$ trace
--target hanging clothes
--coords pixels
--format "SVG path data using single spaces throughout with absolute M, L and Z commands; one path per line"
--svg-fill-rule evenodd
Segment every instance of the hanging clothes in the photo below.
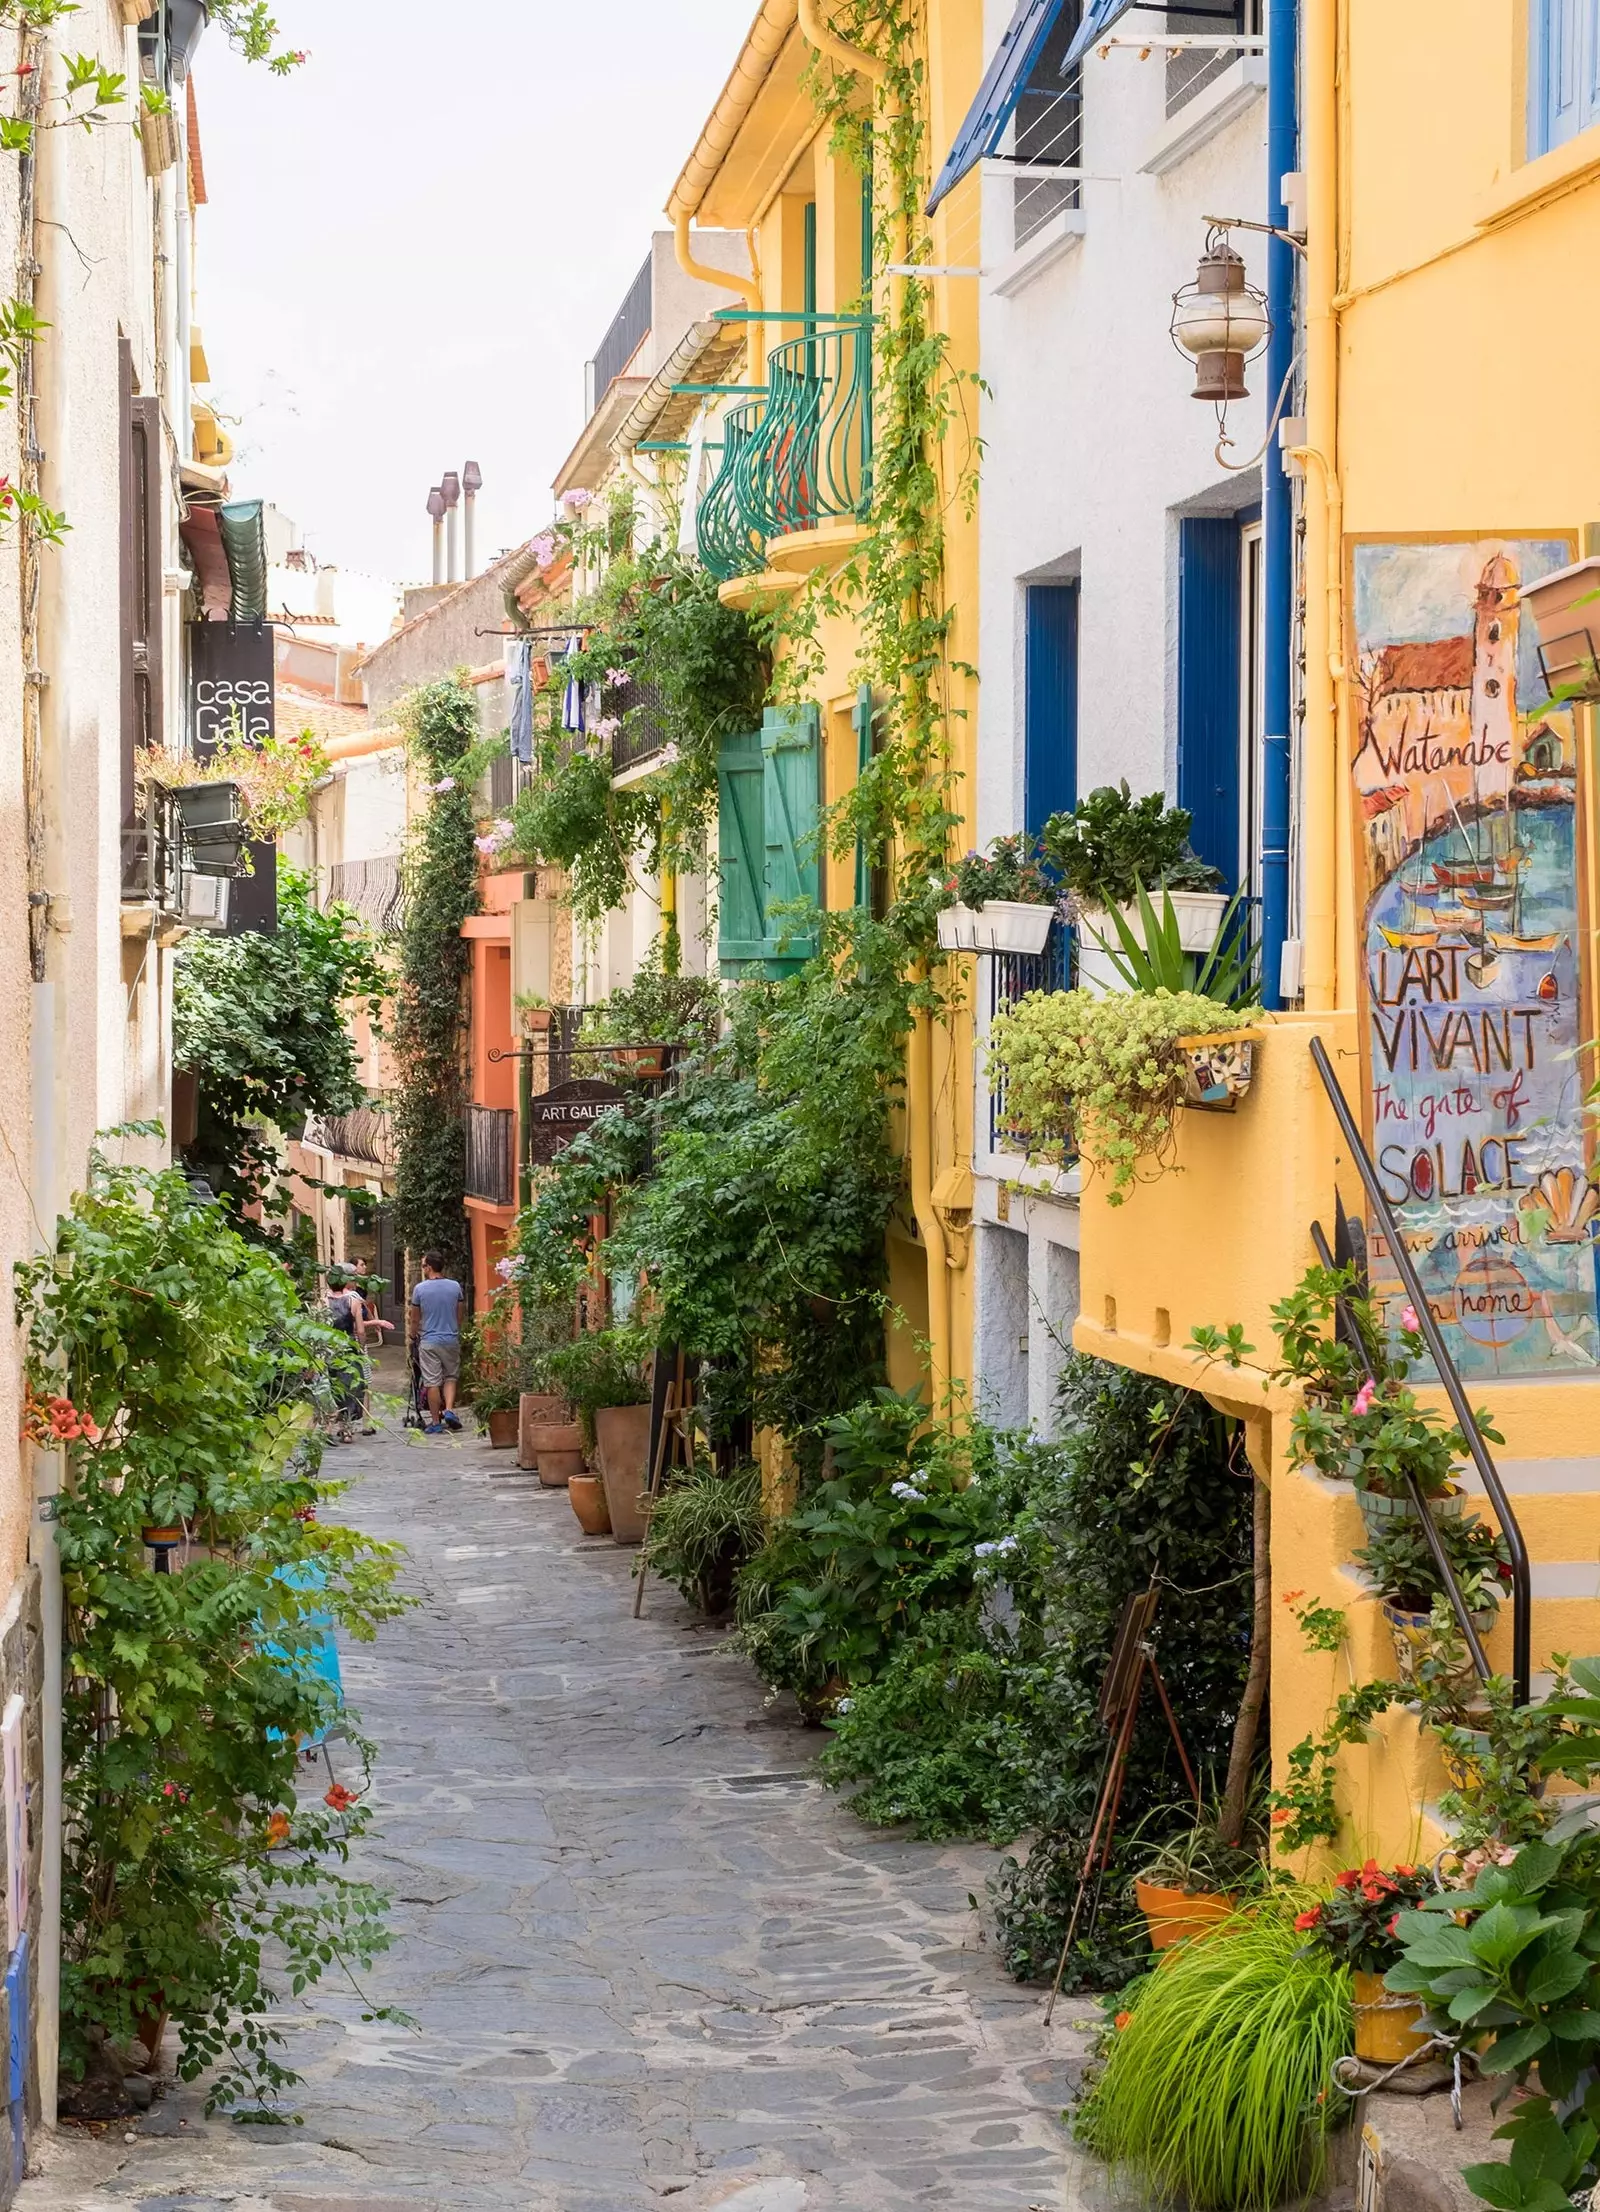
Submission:
M 685 478 L 678 533 L 678 553 L 685 559 L 698 559 L 698 509 L 707 433 L 707 409 L 701 408 L 695 417 L 689 433 Z
M 569 677 L 563 690 L 562 709 L 562 726 L 564 731 L 581 735 L 586 727 L 584 685 L 576 675 Z M 569 636 L 563 657 L 570 662 L 582 651 L 581 638 L 575 633 Z
M 533 759 L 533 708 L 532 643 L 531 639 L 515 639 L 507 642 L 505 649 L 505 678 L 509 700 L 509 723 L 510 747 L 513 759 L 531 767 Z

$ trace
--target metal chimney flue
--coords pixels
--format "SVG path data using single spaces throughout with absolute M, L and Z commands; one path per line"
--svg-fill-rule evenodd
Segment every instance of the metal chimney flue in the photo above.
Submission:
M 427 500 L 427 510 L 432 522 L 432 582 L 436 587 L 444 581 L 444 527 L 445 503 L 441 489 L 437 486 L 430 489 Z
M 460 581 L 458 558 L 458 530 L 457 513 L 461 497 L 461 482 L 457 472 L 451 470 L 442 476 L 440 488 L 446 512 L 448 582 L 454 584 Z
M 475 508 L 476 494 L 481 488 L 483 480 L 481 468 L 475 461 L 469 460 L 464 467 L 461 480 L 464 492 L 464 558 L 465 576 L 469 580 L 476 575 L 475 544 Z

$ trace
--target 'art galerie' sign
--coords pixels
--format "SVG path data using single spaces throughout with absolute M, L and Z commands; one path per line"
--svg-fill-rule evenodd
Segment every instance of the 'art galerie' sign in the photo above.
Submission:
M 1365 1052 L 1368 1134 L 1382 1184 L 1456 1362 L 1466 1374 L 1534 1375 L 1585 1371 L 1600 1362 L 1595 1239 L 1600 1197 L 1591 1182 L 1582 1044 L 1588 1038 L 1577 844 L 1577 745 L 1571 709 L 1554 706 L 1541 677 L 1531 622 L 1522 616 L 1520 586 L 1574 558 L 1566 540 L 1359 543 L 1353 554 L 1357 648 L 1353 765 L 1364 889 Z M 1373 1289 L 1397 1317 L 1401 1291 L 1391 1254 L 1373 1239 Z

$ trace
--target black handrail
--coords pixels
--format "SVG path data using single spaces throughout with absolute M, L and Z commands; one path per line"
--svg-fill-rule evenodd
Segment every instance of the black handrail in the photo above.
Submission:
M 1493 1459 L 1480 1433 L 1460 1375 L 1448 1349 L 1393 1212 L 1379 1182 L 1375 1165 L 1321 1039 L 1313 1036 L 1309 1047 L 1312 1058 L 1365 1191 L 1373 1214 L 1386 1239 L 1463 1437 L 1501 1526 L 1512 1566 L 1513 1687 L 1518 1706 L 1531 1702 L 1531 1578 L 1526 1545 Z M 1431 1515 L 1423 1511 L 1424 1526 L 1431 1526 Z
M 1415 1473 L 1407 1467 L 1403 1473 L 1412 1504 L 1468 1650 L 1480 1682 L 1488 1683 L 1491 1669 L 1434 1518 L 1423 1495 Z M 1347 1343 L 1357 1352 L 1370 1382 L 1378 1381 L 1364 1335 L 1342 1297 L 1335 1300 L 1337 1321 Z M 1311 1232 L 1320 1262 L 1332 1272 L 1337 1264 L 1319 1223 L 1313 1222 Z

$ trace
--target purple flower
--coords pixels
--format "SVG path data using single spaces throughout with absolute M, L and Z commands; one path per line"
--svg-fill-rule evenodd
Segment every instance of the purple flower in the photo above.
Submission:
M 456 779 L 447 775 L 435 783 L 431 788 L 433 794 L 439 795 L 445 794 L 456 789 Z
M 491 836 L 477 836 L 474 841 L 476 849 L 480 854 L 487 856 L 493 854 L 498 848 L 496 839 Z
M 556 540 L 553 533 L 548 531 L 540 534 L 530 541 L 530 549 L 537 564 L 541 569 L 549 566 L 556 556 Z
M 602 738 L 614 736 L 622 726 L 620 716 L 603 716 L 596 719 L 591 726 L 592 735 Z
M 507 1256 L 501 1258 L 496 1264 L 496 1273 L 503 1282 L 511 1280 L 515 1273 L 517 1262 L 511 1257 Z
M 592 502 L 593 494 L 588 489 L 574 488 L 562 494 L 562 507 L 570 514 L 580 513 Z
M 613 688 L 624 688 L 630 683 L 631 679 L 627 669 L 618 667 L 607 668 L 605 680 L 607 685 Z

